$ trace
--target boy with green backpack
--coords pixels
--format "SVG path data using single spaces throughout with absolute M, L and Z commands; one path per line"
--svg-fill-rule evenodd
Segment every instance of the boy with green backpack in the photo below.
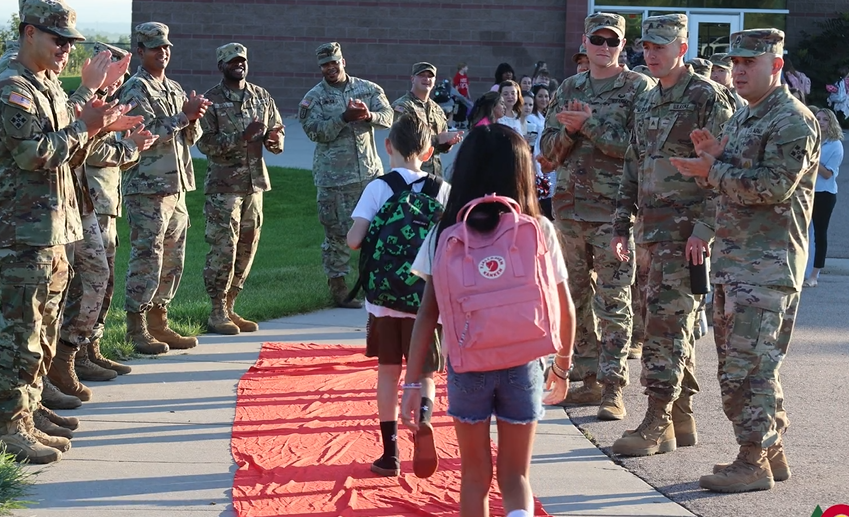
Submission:
M 353 224 L 347 236 L 347 244 L 353 249 L 360 249 L 360 277 L 352 295 L 362 286 L 365 293 L 368 314 L 366 357 L 378 357 L 377 405 L 384 452 L 371 466 L 372 472 L 384 476 L 399 476 L 400 462 L 397 444 L 398 388 L 403 362 L 407 357 L 414 322 L 424 288 L 424 281 L 412 274 L 410 267 L 431 227 L 439 220 L 451 186 L 440 178 L 421 171 L 421 164 L 431 156 L 433 135 L 429 127 L 416 117 L 404 115 L 394 123 L 385 144 L 390 160 L 391 171 L 371 182 L 366 188 L 352 214 Z M 437 470 L 438 460 L 430 422 L 435 391 L 432 373 L 441 368 L 441 355 L 435 338 L 424 369 L 426 374 L 421 383 L 422 402 L 420 431 L 416 432 L 413 464 L 414 474 L 423 478 L 431 475 Z

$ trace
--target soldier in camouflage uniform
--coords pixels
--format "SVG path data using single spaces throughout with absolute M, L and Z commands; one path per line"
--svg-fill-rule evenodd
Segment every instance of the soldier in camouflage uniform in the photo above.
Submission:
M 125 173 L 122 185 L 124 203 L 129 223 L 131 248 L 126 283 L 127 338 L 141 354 L 165 354 L 170 348 L 183 349 L 197 346 L 197 338 L 180 336 L 168 326 L 167 306 L 176 293 L 183 271 L 186 235 L 190 223 L 185 200 L 186 192 L 196 190 L 190 148 L 202 134 L 199 121 L 210 104 L 203 96 L 187 95 L 179 84 L 164 75 L 170 58 L 172 44 L 168 39 L 168 26 L 157 22 L 148 22 L 136 26 L 137 53 L 141 60 L 140 68 L 125 84 L 120 94 L 121 103 L 135 106 L 129 113 L 143 115 L 145 128 L 159 137 L 155 145 L 141 154 L 140 161 Z
M 699 486 L 713 491 L 734 492 L 769 489 L 791 476 L 784 452 L 783 435 L 789 425 L 779 371 L 788 350 L 800 298 L 808 251 L 808 228 L 811 221 L 816 171 L 820 157 L 821 135 L 815 116 L 780 83 L 784 33 L 776 29 L 753 29 L 731 34 L 729 54 L 734 62 L 733 73 L 741 95 L 750 103 L 725 124 L 720 142 L 720 132 L 695 131 L 691 138 L 699 153 L 698 158 L 672 161 L 684 175 L 695 177 L 700 185 L 718 192 L 716 240 L 713 246 L 711 280 L 715 285 L 714 308 L 715 339 L 718 356 L 718 374 L 724 410 L 732 424 L 740 450 L 734 463 L 716 465 L 713 475 L 702 476 Z
M 325 230 L 325 239 L 322 245 L 322 259 L 330 290 L 336 306 L 348 308 L 360 308 L 363 304 L 357 300 L 346 301 L 348 291 L 344 278 L 349 272 L 350 251 L 346 243 L 346 236 L 351 223 L 351 214 L 366 184 L 382 172 L 382 164 L 377 152 L 373 128 L 387 128 L 391 125 L 394 113 L 380 85 L 347 75 L 340 45 L 335 42 L 319 45 L 315 53 L 324 79 L 309 91 L 299 105 L 299 118 L 309 139 L 316 143 L 313 167 L 314 182 L 317 188 L 318 217 Z
M 265 89 L 245 81 L 248 71 L 247 48 L 239 43 L 229 43 L 218 48 L 216 52 L 218 67 L 223 75 L 222 81 L 203 95 L 213 104 L 201 120 L 203 134 L 198 142 L 198 149 L 208 157 L 208 168 L 204 188 L 205 194 L 206 240 L 210 246 L 203 275 L 207 292 L 212 302 L 212 311 L 207 322 L 210 332 L 230 335 L 258 330 L 256 322 L 243 319 L 234 310 L 235 299 L 243 288 L 256 253 L 262 224 L 263 192 L 271 189 L 268 171 L 262 156 L 264 148 L 277 155 L 283 151 L 284 131 L 282 120 L 271 95 Z
M 689 60 L 684 63 L 690 66 L 695 73 L 702 76 L 702 77 L 711 78 L 712 62 L 706 59 L 700 58 L 694 58 Z
M 632 235 L 632 217 L 637 214 L 633 233 L 637 246 L 637 257 L 641 286 L 645 299 L 645 341 L 643 349 L 641 382 L 649 398 L 645 418 L 636 430 L 628 432 L 613 444 L 613 453 L 631 456 L 641 456 L 676 450 L 676 445 L 694 446 L 698 438 L 692 411 L 692 397 L 698 390 L 694 369 L 695 353 L 693 330 L 701 296 L 692 295 L 689 284 L 688 260 L 701 264 L 714 234 L 715 208 L 707 190 L 700 188 L 693 179 L 682 176 L 670 163 L 670 157 L 691 157 L 696 153 L 689 137 L 691 131 L 701 128 L 717 131 L 731 117 L 732 107 L 719 85 L 694 73 L 682 60 L 686 51 L 687 17 L 680 13 L 646 18 L 643 22 L 641 39 L 647 64 L 660 84 L 639 98 L 635 106 L 634 127 L 625 160 L 614 219 L 615 235 L 611 245 L 621 260 L 630 260 L 628 242 Z
M 419 118 L 432 130 L 433 136 L 432 144 L 434 151 L 430 159 L 421 166 L 422 171 L 442 176 L 442 165 L 439 155 L 449 152 L 454 144 L 458 143 L 463 132 L 448 132 L 444 110 L 430 97 L 437 71 L 435 66 L 425 61 L 413 64 L 411 78 L 412 86 L 411 90 L 401 97 L 395 100 L 391 105 L 394 110 L 394 123 L 401 115 L 408 114 Z
M 21 9 L 22 30 L 19 53 L 0 74 L 0 222 L 0 298 L 3 302 L 0 320 L 0 415 L 0 439 L 7 452 L 32 463 L 56 462 L 70 445 L 67 439 L 47 435 L 34 427 L 33 414 L 40 410 L 41 392 L 40 377 L 46 373 L 55 352 L 62 295 L 67 285 L 70 272 L 64 245 L 83 238 L 70 161 L 76 153 L 85 152 L 86 145 L 100 130 L 120 117 L 120 110 L 97 103 L 84 105 L 75 121 L 73 107 L 89 100 L 104 78 L 94 78 L 84 69 L 84 81 L 71 103 L 64 93 L 56 75 L 65 66 L 73 42 L 85 39 L 75 28 L 76 13 L 61 0 L 28 0 Z
M 715 53 L 710 56 L 710 60 L 712 65 L 710 79 L 728 88 L 734 98 L 737 110 L 743 108 L 747 103 L 736 91 L 733 85 L 732 74 L 732 65 L 730 56 L 726 53 Z
M 555 93 L 549 107 L 540 148 L 545 159 L 562 164 L 558 169 L 553 205 L 556 223 L 562 235 L 572 297 L 576 307 L 578 327 L 573 364 L 583 380 L 583 386 L 568 392 L 563 404 L 600 404 L 598 418 L 608 420 L 625 418 L 622 390 L 628 379 L 627 357 L 631 338 L 632 315 L 630 287 L 634 279 L 634 259 L 621 263 L 608 247 L 614 232 L 611 222 L 633 119 L 632 107 L 637 96 L 653 85 L 645 76 L 629 71 L 618 65 L 618 57 L 624 46 L 625 19 L 617 14 L 595 13 L 586 18 L 584 41 L 590 63 L 589 70 L 566 79 Z

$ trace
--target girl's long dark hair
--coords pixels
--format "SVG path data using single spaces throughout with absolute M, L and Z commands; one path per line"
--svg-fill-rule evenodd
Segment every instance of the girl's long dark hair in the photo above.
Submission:
M 551 91 L 547 85 L 540 84 L 533 87 L 531 92 L 534 100 L 534 107 L 532 111 L 533 114 L 541 113 L 539 109 L 536 102 L 536 97 L 539 91 L 545 89 L 551 96 Z M 547 111 L 547 106 L 543 112 L 542 110 L 542 115 L 545 116 Z M 551 102 L 551 99 L 548 101 Z
M 511 65 L 505 62 L 506 63 L 500 63 L 497 67 L 495 73 L 495 79 L 494 84 L 498 84 L 502 83 L 504 79 L 502 77 L 504 73 L 508 72 L 512 73 L 515 78 L 515 72 Z
M 488 92 L 476 100 L 471 110 L 470 117 L 470 127 L 474 128 L 479 121 L 485 118 L 492 118 L 492 113 L 496 105 L 501 101 L 501 94 L 497 92 Z
M 518 202 L 524 214 L 539 218 L 540 212 L 535 183 L 535 170 L 529 148 L 523 137 L 509 127 L 498 124 L 473 128 L 460 148 L 454 163 L 451 191 L 441 220 L 437 230 L 436 243 L 444 229 L 454 225 L 461 209 L 471 200 L 493 193 L 512 198 Z M 505 208 L 497 204 L 485 204 L 474 209 L 468 223 L 474 230 L 485 233 L 494 229 Z

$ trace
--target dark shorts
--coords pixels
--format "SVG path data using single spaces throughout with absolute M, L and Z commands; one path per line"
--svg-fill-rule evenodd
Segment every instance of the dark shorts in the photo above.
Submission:
M 366 357 L 378 357 L 378 364 L 389 365 L 402 365 L 408 357 L 413 326 L 416 320 L 412 318 L 379 317 L 369 314 L 367 326 L 366 347 Z M 435 333 L 434 338 L 431 342 L 423 369 L 423 373 L 432 373 L 441 370 L 442 362 L 439 346 L 438 333 Z

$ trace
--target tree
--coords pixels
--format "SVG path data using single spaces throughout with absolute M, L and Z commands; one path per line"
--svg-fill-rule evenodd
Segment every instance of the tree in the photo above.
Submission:
M 18 27 L 20 23 L 20 18 L 18 13 L 12 13 L 9 19 L 8 26 L 0 28 L 0 53 L 5 52 L 6 44 L 7 41 L 11 41 L 18 40 L 19 36 L 18 31 Z

